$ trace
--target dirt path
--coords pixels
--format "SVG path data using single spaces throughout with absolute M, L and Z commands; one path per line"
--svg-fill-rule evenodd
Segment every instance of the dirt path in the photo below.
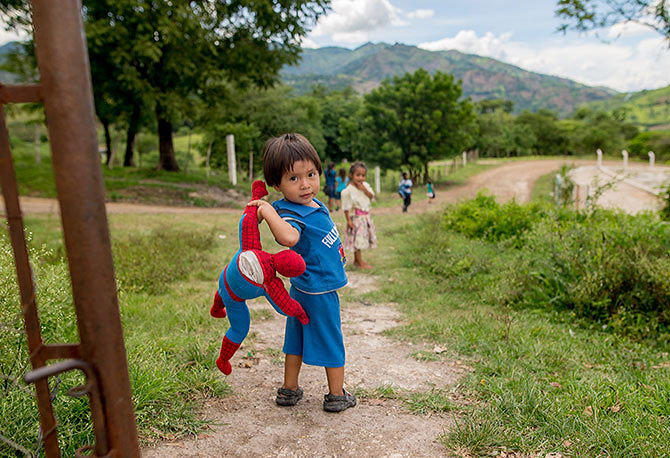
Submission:
M 323 368 L 304 365 L 301 374 L 301 383 L 306 395 L 294 408 L 275 406 L 274 394 L 282 382 L 283 372 L 281 349 L 285 321 L 273 311 L 270 319 L 252 323 L 253 340 L 248 338 L 233 359 L 233 372 L 228 378 L 234 393 L 230 397 L 208 404 L 202 414 L 217 424 L 194 439 L 161 443 L 142 451 L 146 458 L 173 457 L 247 457 L 251 456 L 294 457 L 426 457 L 445 456 L 445 450 L 436 440 L 450 425 L 450 417 L 438 415 L 417 415 L 410 413 L 401 401 L 360 397 L 358 406 L 339 414 L 329 414 L 322 410 L 323 395 L 328 391 Z M 382 387 L 392 387 L 400 393 L 418 392 L 449 388 L 468 368 L 454 361 L 420 362 L 412 357 L 412 353 L 430 348 L 396 341 L 383 335 L 384 330 L 397 326 L 400 322 L 400 315 L 392 305 L 363 303 L 355 299 L 343 301 L 342 316 L 347 353 L 346 378 L 348 390 L 372 390 Z M 354 272 L 349 272 L 350 285 L 358 294 L 376 287 L 374 277 Z M 250 302 L 251 309 L 271 309 L 264 301 Z

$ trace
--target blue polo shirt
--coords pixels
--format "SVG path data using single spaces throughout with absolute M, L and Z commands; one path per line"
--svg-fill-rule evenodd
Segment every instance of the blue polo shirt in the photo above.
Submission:
M 302 256 L 306 264 L 306 270 L 301 276 L 291 278 L 291 284 L 300 291 L 311 294 L 320 294 L 336 290 L 346 285 L 348 281 L 344 269 L 345 259 L 343 247 L 336 227 L 330 216 L 329 212 L 323 203 L 314 198 L 319 207 L 312 207 L 295 203 L 282 199 L 271 204 L 281 217 L 299 231 L 300 238 L 297 244 L 290 248 Z

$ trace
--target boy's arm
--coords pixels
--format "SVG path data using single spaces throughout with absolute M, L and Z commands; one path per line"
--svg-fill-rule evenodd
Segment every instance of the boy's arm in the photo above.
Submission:
M 261 200 L 256 200 L 248 203 L 248 205 L 257 206 L 259 219 L 265 219 L 277 242 L 282 245 L 287 247 L 291 247 L 298 243 L 301 234 L 290 224 L 283 219 L 279 215 L 272 205 L 265 201 Z

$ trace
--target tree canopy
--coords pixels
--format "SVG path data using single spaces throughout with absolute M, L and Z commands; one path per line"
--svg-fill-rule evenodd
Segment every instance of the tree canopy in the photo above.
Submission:
M 620 23 L 632 22 L 644 25 L 664 36 L 670 43 L 670 5 L 668 0 L 557 0 L 556 15 L 564 21 L 559 28 L 560 31 L 575 30 L 582 32 L 604 28 Z
M 471 143 L 475 117 L 472 103 L 467 99 L 462 99 L 462 90 L 460 82 L 454 81 L 453 75 L 437 72 L 431 76 L 426 70 L 420 69 L 415 72 L 384 81 L 381 86 L 365 96 L 365 107 L 363 115 L 379 147 L 380 159 L 389 152 L 392 145 L 397 146 L 400 152 L 400 164 L 409 168 L 415 172 L 421 168 L 427 177 L 429 161 L 456 155 Z

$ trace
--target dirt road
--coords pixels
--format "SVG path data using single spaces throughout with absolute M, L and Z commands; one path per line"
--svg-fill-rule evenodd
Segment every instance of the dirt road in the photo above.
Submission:
M 445 456 L 445 450 L 436 440 L 451 423 L 450 417 L 439 415 L 414 415 L 398 400 L 361 397 L 357 406 L 339 414 L 326 413 L 322 409 L 323 396 L 328 391 L 323 368 L 304 365 L 301 374 L 301 385 L 306 395 L 295 407 L 278 407 L 273 400 L 276 390 L 282 383 L 283 359 L 279 352 L 283 340 L 284 320 L 273 311 L 269 320 L 251 323 L 255 338 L 246 340 L 233 358 L 233 373 L 227 378 L 235 393 L 227 398 L 207 405 L 202 415 L 218 424 L 194 439 L 161 443 L 142 451 L 146 458 L 181 457 L 426 457 Z M 342 311 L 343 329 L 347 351 L 346 382 L 349 391 L 364 390 L 371 392 L 378 388 L 391 387 L 401 394 L 442 389 L 448 390 L 468 368 L 457 361 L 421 362 L 410 356 L 419 350 L 432 351 L 428 347 L 398 342 L 382 335 L 383 331 L 400 324 L 400 315 L 390 304 L 369 304 L 350 298 L 343 301 Z M 376 288 L 374 277 L 353 272 L 349 274 L 350 285 L 358 293 Z M 263 301 L 250 302 L 251 309 L 272 309 Z M 346 297 L 350 288 L 343 288 L 342 293 Z

